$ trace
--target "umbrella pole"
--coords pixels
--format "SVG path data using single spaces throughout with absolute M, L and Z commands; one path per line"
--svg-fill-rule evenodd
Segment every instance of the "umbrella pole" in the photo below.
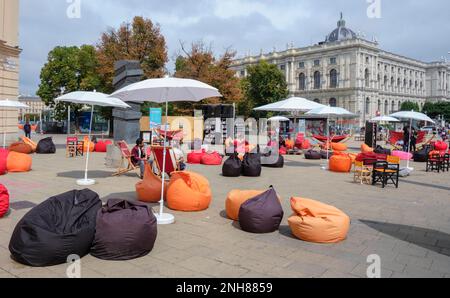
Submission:
M 78 185 L 83 186 L 95 185 L 95 180 L 90 179 L 89 181 L 88 176 L 89 156 L 90 154 L 91 134 L 92 126 L 94 111 L 94 105 L 92 105 L 91 108 L 91 114 L 89 130 L 88 136 L 89 140 L 88 142 L 88 146 L 84 145 L 87 149 L 86 156 L 85 172 L 84 179 L 78 180 L 77 183 Z
M 410 122 L 409 134 L 408 149 L 408 157 L 409 157 L 409 155 L 411 147 L 411 137 L 412 133 L 411 135 L 412 125 L 412 119 L 411 117 Z M 411 169 L 412 171 L 412 168 L 410 168 L 410 159 L 408 158 L 407 163 L 407 169 Z
M 6 149 L 6 123 L 5 110 L 4 108 L 2 112 L 3 116 L 3 144 L 3 149 Z

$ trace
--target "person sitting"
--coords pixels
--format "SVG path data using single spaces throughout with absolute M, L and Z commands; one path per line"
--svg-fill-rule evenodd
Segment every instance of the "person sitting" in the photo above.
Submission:
M 145 170 L 145 166 L 147 158 L 146 152 L 145 152 L 143 139 L 139 138 L 136 142 L 136 146 L 132 149 L 131 154 L 131 160 L 134 166 L 139 166 L 140 168 L 140 176 L 142 180 L 144 175 Z
M 184 154 L 182 150 L 180 148 L 180 144 L 177 142 L 179 141 L 173 141 L 172 144 L 172 150 L 174 154 L 176 161 L 179 167 L 179 171 L 183 171 L 186 169 L 186 165 L 184 159 Z

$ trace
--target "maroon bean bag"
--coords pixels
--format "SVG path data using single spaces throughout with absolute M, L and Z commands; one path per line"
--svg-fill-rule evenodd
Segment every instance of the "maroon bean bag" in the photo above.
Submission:
M 0 218 L 2 218 L 8 213 L 9 209 L 9 193 L 5 186 L 1 184 L 0 185 Z
M 0 149 L 0 175 L 2 175 L 6 174 L 7 170 L 7 159 L 9 152 L 9 151 L 4 149 Z
M 106 153 L 107 151 L 107 146 L 112 144 L 112 142 L 108 140 L 106 141 L 100 141 L 95 144 L 95 147 L 94 151 L 97 152 L 102 153 Z
M 201 151 L 194 151 L 188 154 L 187 157 L 187 162 L 190 164 L 201 164 L 203 155 L 205 154 L 205 151 L 203 150 Z
M 361 153 L 357 155 L 356 160 L 356 161 L 360 162 L 364 161 L 365 165 L 371 165 L 376 161 L 384 161 L 387 159 L 387 155 L 383 154 L 379 154 L 372 152 L 369 152 L 365 153 Z
M 212 153 L 206 153 L 202 156 L 201 160 L 201 164 L 205 165 L 209 165 L 213 166 L 222 165 L 222 157 L 218 152 L 214 152 Z

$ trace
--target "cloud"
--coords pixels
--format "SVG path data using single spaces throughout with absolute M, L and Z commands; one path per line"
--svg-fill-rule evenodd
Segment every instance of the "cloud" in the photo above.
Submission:
M 153 0 L 81 0 L 81 19 L 68 19 L 66 13 L 68 5 L 67 0 L 20 0 L 20 36 L 22 51 L 20 92 L 33 94 L 38 89 L 40 68 L 44 65 L 48 52 L 56 45 L 67 45 L 96 44 L 101 33 L 109 27 L 117 27 L 122 23 L 130 20 L 136 15 L 147 17 L 160 24 L 162 33 L 166 38 L 170 59 L 180 50 L 179 40 L 189 43 L 200 40 L 212 43 L 215 50 L 221 52 L 230 46 L 237 50 L 239 55 L 244 55 L 248 52 L 258 55 L 261 50 L 268 52 L 275 47 L 280 50 L 285 49 L 287 43 L 293 42 L 297 46 L 308 46 L 324 40 L 326 35 L 334 29 L 340 13 L 342 11 L 349 27 L 355 31 L 365 33 L 367 40 L 376 35 L 382 49 L 425 61 L 437 60 L 448 53 L 450 49 L 448 10 L 450 12 L 450 0 L 421 1 L 413 0 L 382 1 L 381 19 L 369 19 L 366 12 L 369 5 L 366 0 L 174 0 L 167 1 Z M 173 68 L 173 60 L 169 64 L 169 69 Z

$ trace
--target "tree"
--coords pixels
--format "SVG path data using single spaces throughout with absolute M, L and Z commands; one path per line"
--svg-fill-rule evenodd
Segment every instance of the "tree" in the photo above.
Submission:
M 256 116 L 257 115 L 261 116 L 263 113 L 259 114 L 251 111 L 256 107 L 276 102 L 286 98 L 288 96 L 289 92 L 284 74 L 280 71 L 276 65 L 270 64 L 266 61 L 262 60 L 258 64 L 247 67 L 248 76 L 243 80 L 242 84 L 245 100 L 239 104 L 239 113 L 248 116 L 252 115 Z
M 208 48 L 203 42 L 192 43 L 190 50 L 186 50 L 184 44 L 181 44 L 183 54 L 178 56 L 176 63 L 176 70 L 175 77 L 182 78 L 186 78 L 198 80 L 217 88 L 223 96 L 222 98 L 212 98 L 204 100 L 203 103 L 210 104 L 230 104 L 238 102 L 242 99 L 242 92 L 240 86 L 240 80 L 235 76 L 235 72 L 230 68 L 236 53 L 228 49 L 221 56 L 216 58 L 210 45 Z M 194 105 L 191 103 L 177 103 L 175 106 L 176 112 L 181 113 L 191 111 Z
M 414 111 L 419 112 L 420 110 L 420 108 L 418 104 L 414 102 L 408 101 L 401 103 L 401 107 L 400 110 L 403 111 Z
M 67 118 L 67 107 L 70 105 L 66 103 L 55 104 L 54 99 L 62 94 L 80 90 L 91 91 L 100 87 L 100 78 L 96 71 L 98 65 L 94 46 L 84 45 L 80 47 L 73 46 L 71 47 L 55 47 L 48 55 L 48 61 L 41 70 L 40 79 L 40 84 L 37 93 L 45 103 L 48 106 L 55 109 L 55 119 L 62 120 Z M 71 105 L 72 110 L 77 114 L 81 107 L 80 105 Z
M 432 118 L 438 118 L 438 116 L 443 116 L 448 123 L 450 120 L 450 102 L 445 102 L 441 101 L 443 102 L 438 102 L 434 103 L 430 102 L 426 102 L 424 106 L 423 107 L 422 111 Z
M 161 33 L 159 25 L 155 25 L 150 19 L 145 19 L 136 15 L 132 23 L 124 23 L 116 30 L 112 28 L 102 34 L 100 42 L 97 45 L 97 56 L 99 63 L 98 71 L 101 77 L 104 92 L 109 93 L 113 92 L 114 65 L 116 61 L 123 60 L 138 60 L 144 72 L 145 79 L 163 77 L 165 73 L 165 65 L 168 60 L 166 44 L 165 39 Z

